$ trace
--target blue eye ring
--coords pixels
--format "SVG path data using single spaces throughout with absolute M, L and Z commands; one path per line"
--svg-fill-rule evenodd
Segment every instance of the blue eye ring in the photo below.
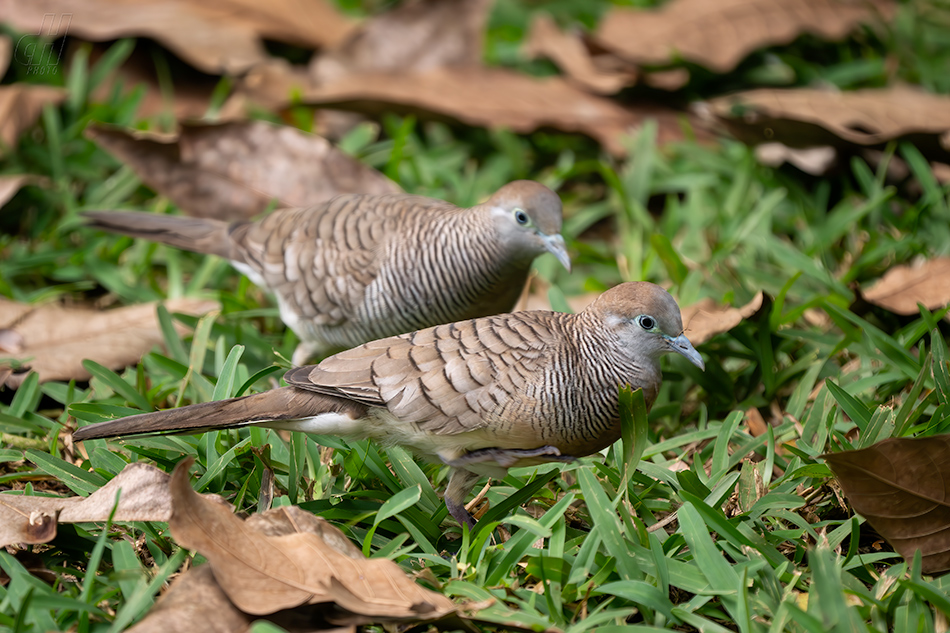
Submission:
M 654 330 L 657 326 L 657 322 L 652 316 L 648 315 L 640 315 L 637 319 L 637 323 L 645 330 L 650 331 Z
M 517 223 L 523 226 L 528 224 L 530 219 L 526 213 L 526 212 L 521 209 L 514 209 L 514 217 Z

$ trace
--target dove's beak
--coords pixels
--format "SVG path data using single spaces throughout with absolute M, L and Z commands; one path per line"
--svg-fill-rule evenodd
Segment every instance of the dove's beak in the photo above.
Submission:
M 571 263 L 564 238 L 559 233 L 551 236 L 542 236 L 547 250 L 556 257 L 559 262 L 563 265 L 568 272 L 571 272 Z
M 695 365 L 704 371 L 705 367 L 704 362 L 701 356 L 684 334 L 682 334 L 674 338 L 667 338 L 671 351 L 678 353 L 685 357 Z

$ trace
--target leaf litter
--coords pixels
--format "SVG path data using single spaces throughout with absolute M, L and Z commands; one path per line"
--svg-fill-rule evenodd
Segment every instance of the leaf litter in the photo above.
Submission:
M 909 562 L 917 550 L 921 551 L 923 573 L 934 573 L 950 569 L 950 492 L 947 485 L 950 480 L 950 434 L 916 438 L 889 438 L 864 449 L 844 451 L 822 455 L 833 471 L 853 508 Z
M 87 135 L 131 167 L 144 182 L 160 194 L 168 197 L 183 211 L 189 215 L 227 220 L 245 220 L 262 213 L 274 200 L 280 207 L 307 207 L 343 193 L 383 194 L 402 191 L 396 184 L 374 169 L 343 153 L 324 138 L 289 127 L 273 125 L 262 121 L 216 123 L 183 123 L 178 135 L 158 135 L 97 125 L 87 128 Z
M 86 308 L 62 306 L 54 303 L 39 305 L 25 304 L 0 298 L 0 332 L 5 340 L 18 342 L 17 347 L 2 354 L 6 361 L 0 360 L 0 371 L 6 368 L 4 385 L 15 388 L 21 384 L 31 370 L 39 375 L 40 381 L 65 380 L 87 380 L 91 377 L 82 364 L 83 360 L 90 359 L 110 369 L 119 369 L 139 361 L 142 356 L 156 346 L 162 345 L 164 340 L 156 314 L 157 303 L 148 303 L 101 311 Z M 216 301 L 191 298 L 168 299 L 164 303 L 169 311 L 197 315 L 204 314 L 220 307 Z M 182 335 L 188 329 L 177 322 L 174 327 Z M 23 364 L 13 371 L 9 358 Z

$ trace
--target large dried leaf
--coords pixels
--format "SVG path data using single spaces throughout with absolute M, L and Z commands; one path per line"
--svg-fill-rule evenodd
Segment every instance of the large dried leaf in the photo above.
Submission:
M 918 304 L 922 304 L 929 310 L 936 310 L 950 305 L 950 257 L 937 257 L 912 266 L 898 266 L 891 269 L 869 289 L 862 293 L 863 298 L 869 302 L 901 315 L 914 315 L 920 312 Z
M 490 0 L 417 0 L 400 4 L 394 9 L 368 19 L 353 31 L 347 39 L 338 46 L 315 58 L 311 64 L 311 74 L 317 84 L 328 83 L 355 73 L 425 71 L 440 68 L 472 66 L 480 64 L 482 56 L 482 41 Z
M 864 449 L 823 455 L 837 478 L 855 511 L 860 514 L 909 562 L 919 548 L 922 555 L 922 569 L 926 574 L 950 569 L 950 495 L 947 490 L 950 479 L 950 434 L 919 438 L 891 438 Z
M 288 534 L 268 535 L 242 520 L 220 504 L 208 502 L 192 490 L 188 480 L 189 459 L 179 464 L 172 475 L 173 514 L 169 523 L 173 536 L 182 546 L 196 550 L 208 559 L 217 581 L 234 604 L 247 613 L 265 614 L 306 604 L 332 603 L 350 613 L 368 617 L 363 621 L 410 620 L 418 621 L 434 619 L 456 611 L 453 603 L 446 597 L 418 586 L 394 563 L 386 559 L 362 559 L 336 549 L 317 533 L 309 531 L 295 531 Z M 334 531 L 333 527 L 324 523 L 324 529 Z
M 271 0 L 265 3 L 254 0 L 210 0 L 203 2 L 186 0 L 61 0 L 0 0 L 0 17 L 20 31 L 55 36 L 67 34 L 94 41 L 106 41 L 131 36 L 154 38 L 191 65 L 207 73 L 240 73 L 268 58 L 261 39 L 284 41 L 308 47 L 331 46 L 344 39 L 354 25 L 340 15 L 328 0 Z
M 169 475 L 153 466 L 142 463 L 134 463 L 127 466 L 104 486 L 87 497 L 57 497 L 31 496 L 0 493 L 0 547 L 15 543 L 46 543 L 55 538 L 57 523 L 102 522 L 107 521 L 116 502 L 116 492 L 122 490 L 114 517 L 114 521 L 167 521 L 171 515 L 171 497 L 168 489 Z M 206 495 L 210 502 L 224 503 L 217 495 Z
M 926 155 L 935 160 L 946 160 L 950 155 L 950 97 L 930 94 L 909 86 L 895 86 L 889 88 L 839 92 L 809 89 L 780 90 L 774 89 L 755 90 L 718 98 L 709 102 L 712 112 L 722 119 L 734 133 L 747 142 L 777 141 L 793 147 L 852 144 L 862 146 L 879 145 L 895 139 L 905 139 L 914 143 Z
M 343 193 L 387 193 L 401 191 L 397 185 L 375 170 L 344 154 L 325 139 L 293 128 L 254 121 L 217 124 L 184 124 L 178 137 L 159 136 L 98 126 L 88 128 L 87 135 L 133 168 L 146 184 L 169 198 L 185 212 L 195 216 L 234 220 L 248 219 L 264 211 L 272 199 L 284 207 L 309 206 Z
M 523 52 L 531 58 L 544 57 L 551 59 L 563 72 L 568 80 L 587 90 L 600 94 L 614 94 L 624 87 L 635 84 L 638 76 L 636 67 L 611 54 L 602 54 L 595 57 L 584 42 L 580 34 L 562 32 L 548 14 L 539 13 L 532 22 Z
M 0 87 L 0 157 L 9 149 L 14 147 L 21 133 L 33 125 L 41 113 L 44 106 L 49 105 L 56 106 L 64 100 L 67 94 L 64 89 L 51 86 L 17 83 Z
M 897 4 L 889 0 L 715 0 L 672 0 L 656 10 L 612 9 L 601 22 L 596 37 L 598 42 L 636 63 L 648 65 L 663 65 L 680 57 L 720 73 L 729 71 L 751 52 L 765 46 L 789 43 L 805 31 L 830 39 L 841 39 L 860 23 L 891 18 Z
M 683 138 L 678 119 L 683 116 L 669 109 L 644 105 L 626 108 L 610 100 L 580 90 L 559 77 L 535 78 L 506 69 L 472 67 L 415 73 L 367 73 L 348 76 L 329 84 L 305 89 L 302 96 L 305 102 L 373 113 L 396 110 L 453 119 L 473 126 L 506 128 L 524 134 L 544 127 L 585 134 L 597 140 L 611 153 L 622 156 L 627 150 L 621 140 L 649 118 L 657 119 L 660 126 L 660 142 Z M 281 78 L 272 78 L 267 84 L 275 90 Z M 275 94 L 290 94 L 281 90 Z
M 740 307 L 724 306 L 719 304 L 709 297 L 682 309 L 682 316 L 686 334 L 690 341 L 695 345 L 706 342 L 718 334 L 726 332 L 737 326 L 742 320 L 750 317 L 759 311 L 762 307 L 765 295 L 760 291 L 751 301 Z
M 242 633 L 249 630 L 254 618 L 236 608 L 227 597 L 215 580 L 210 565 L 205 564 L 191 569 L 177 577 L 167 592 L 161 596 L 145 618 L 129 629 L 126 633 L 191 633 L 195 631 L 206 633 Z
M 26 377 L 26 368 L 38 373 L 41 381 L 60 380 L 87 380 L 90 376 L 81 364 L 84 359 L 91 359 L 111 369 L 118 369 L 138 361 L 142 355 L 164 341 L 158 322 L 155 302 L 105 311 L 60 306 L 55 304 L 33 305 L 15 302 L 0 298 L 0 331 L 11 330 L 19 336 L 23 346 L 20 350 L 3 353 L 3 357 L 21 361 L 24 365 L 19 372 L 7 374 L 5 385 L 16 388 Z M 165 304 L 169 311 L 195 315 L 204 314 L 219 307 L 216 301 L 182 298 L 166 300 Z M 184 333 L 187 328 L 176 323 L 177 332 Z

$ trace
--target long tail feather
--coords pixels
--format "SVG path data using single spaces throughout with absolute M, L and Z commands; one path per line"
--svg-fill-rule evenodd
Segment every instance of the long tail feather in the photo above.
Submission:
M 214 429 L 231 428 L 270 421 L 302 419 L 327 413 L 343 413 L 355 418 L 364 416 L 366 407 L 348 400 L 320 394 L 292 387 L 284 387 L 257 394 L 148 413 L 92 424 L 81 428 L 73 433 L 73 440 L 78 441 L 131 435 L 154 434 L 198 433 Z
M 141 212 L 107 211 L 89 211 L 82 214 L 88 221 L 89 227 L 163 243 L 183 249 L 201 253 L 218 255 L 230 259 L 236 259 L 229 237 L 230 224 L 219 220 L 184 217 Z

